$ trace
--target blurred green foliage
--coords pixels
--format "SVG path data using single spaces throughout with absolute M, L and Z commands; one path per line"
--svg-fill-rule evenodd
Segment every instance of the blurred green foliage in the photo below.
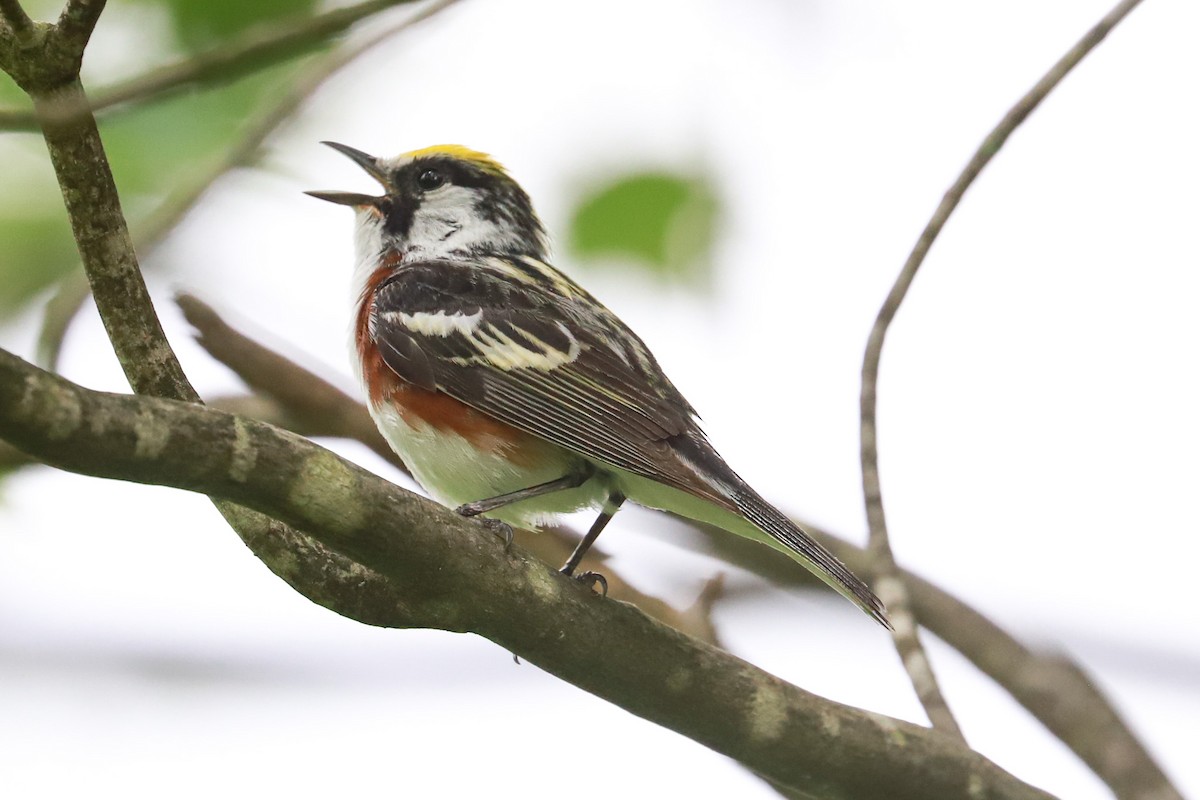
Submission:
M 188 92 L 101 117 L 100 125 L 110 163 L 132 228 L 137 231 L 138 219 L 182 186 L 200 165 L 216 160 L 237 136 L 243 121 L 287 80 L 295 69 L 295 62 L 263 70 L 249 78 L 201 91 Z M 0 202 L 0 315 L 11 314 L 77 266 L 78 260 L 58 189 L 48 172 L 18 183 L 10 180 L 0 183 L 5 196 Z M 129 4 L 141 4 L 170 9 L 179 58 L 191 51 L 219 46 L 221 39 L 268 20 L 311 13 L 316 4 L 313 0 L 124 0 Z M 0 76 L 0 100 L 6 108 L 30 108 L 29 100 L 7 76 Z M 35 133 L 14 133 L 9 136 L 36 137 Z
M 100 124 L 106 151 L 123 197 L 161 197 L 175 189 L 196 166 L 220 155 L 236 137 L 243 122 L 286 81 L 292 70 L 285 66 L 264 71 L 220 89 L 174 96 L 115 115 Z
M 298 63 L 295 59 L 234 82 L 169 96 L 134 108 L 120 109 L 100 117 L 101 132 L 132 229 L 172 195 L 182 193 L 237 140 L 242 124 L 293 78 Z M 625 261 L 668 280 L 700 288 L 708 287 L 719 207 L 712 183 L 703 172 L 646 171 L 588 188 L 578 202 L 567 239 L 573 254 L 583 261 Z M 76 267 L 77 258 L 57 188 L 48 169 L 0 182 L 0 316 L 15 312 Z M 168 12 L 175 41 L 149 48 L 155 62 L 144 65 L 147 71 L 162 61 L 164 49 L 181 58 L 220 46 L 231 37 L 256 25 L 318 13 L 317 0 L 111 0 L 110 4 Z M 29 101 L 6 76 L 0 76 L 0 103 L 6 108 L 29 108 Z M 34 142 L 34 133 L 11 133 L 13 147 L 26 148 Z M 57 5 L 40 8 L 31 1 L 30 11 L 50 20 L 57 14 Z
M 221 40 L 259 23 L 311 14 L 318 6 L 317 0 L 126 0 L 126 2 L 169 8 L 173 29 L 180 45 L 189 52 L 197 52 L 219 44 Z
M 719 216 L 719 202 L 708 178 L 703 175 L 688 175 L 657 171 L 628 175 L 592 188 L 581 200 L 571 220 L 568 244 L 574 256 L 581 259 L 625 259 L 647 268 L 663 278 L 706 289 L 711 275 L 712 253 Z
M 4 105 L 5 108 L 25 108 L 31 106 L 25 94 L 7 74 L 0 72 L 0 100 Z
M 56 187 L 50 187 L 52 192 L 40 191 L 27 207 L 25 215 L 0 215 L 0 315 L 26 303 L 38 292 L 70 271 L 78 262 L 73 238 Z

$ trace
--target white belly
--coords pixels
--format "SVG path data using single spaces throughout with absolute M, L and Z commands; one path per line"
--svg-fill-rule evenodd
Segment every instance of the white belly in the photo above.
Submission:
M 382 434 L 408 467 L 417 481 L 439 503 L 453 508 L 466 503 L 489 498 L 560 478 L 580 467 L 580 459 L 567 451 L 548 444 L 541 459 L 531 468 L 516 465 L 501 453 L 480 451 L 459 434 L 423 424 L 411 427 L 392 406 L 385 404 L 381 408 L 369 407 Z M 525 528 L 535 527 L 546 522 L 554 515 L 599 506 L 607 496 L 607 479 L 603 474 L 577 488 L 559 491 L 499 508 L 485 515 Z

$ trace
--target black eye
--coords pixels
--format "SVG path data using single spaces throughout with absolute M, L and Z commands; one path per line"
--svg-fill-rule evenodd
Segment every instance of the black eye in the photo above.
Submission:
M 427 169 L 420 174 L 417 180 L 418 186 L 425 191 L 430 191 L 442 186 L 445 182 L 445 178 L 442 173 L 434 169 Z

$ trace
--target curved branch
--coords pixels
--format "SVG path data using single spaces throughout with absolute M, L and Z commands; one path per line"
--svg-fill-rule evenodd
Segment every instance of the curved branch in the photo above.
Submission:
M 84 269 L 108 336 L 129 382 L 138 393 L 198 402 L 200 398 L 188 381 L 162 329 L 142 277 L 113 178 L 93 115 L 85 113 L 69 118 L 43 116 L 43 133 L 57 176 Z M 216 508 L 249 547 L 274 571 L 311 599 L 348 616 L 359 618 L 360 597 L 353 588 L 365 580 L 362 568 L 339 557 L 321 543 L 252 510 L 215 498 Z M 39 109 L 73 105 L 86 109 L 86 99 L 78 79 L 78 62 L 83 52 L 54 46 L 19 58 L 21 81 Z M 316 575 L 297 575 L 294 551 L 308 552 L 324 558 L 320 563 L 312 562 Z M 6 53 L 0 52 L 5 70 L 13 66 Z M 341 593 L 327 591 L 330 584 L 347 590 Z
M 60 37 L 64 44 L 68 42 L 82 53 L 90 39 L 94 29 L 106 4 L 106 0 L 69 0 L 61 14 L 56 26 Z
M 275 424 L 308 437 L 318 436 L 350 439 L 364 444 L 407 475 L 408 469 L 389 446 L 363 406 L 336 387 L 288 359 L 264 347 L 232 328 L 210 307 L 191 295 L 181 295 L 175 299 L 188 322 L 197 329 L 197 342 L 215 358 L 230 368 L 258 394 L 249 397 L 218 399 L 212 405 L 223 410 L 244 413 L 253 418 Z M 605 569 L 611 597 L 633 603 L 654 618 L 703 641 L 720 645 L 709 611 L 722 585 L 719 576 L 706 584 L 693 608 L 680 610 L 655 597 L 643 593 L 603 565 L 603 551 L 595 547 L 588 553 L 588 569 Z M 563 564 L 578 544 L 578 534 L 558 527 L 536 533 L 520 530 L 515 532 L 516 540 L 545 563 Z M 0 467 L 3 463 L 3 451 L 0 447 Z
M 387 580 L 394 605 L 374 608 L 390 624 L 477 633 L 570 683 L 730 756 L 770 780 L 829 799 L 979 797 L 1047 800 L 1050 796 L 1018 780 L 954 740 L 916 725 L 855 709 L 811 695 L 731 655 L 657 623 L 630 605 L 607 601 L 516 548 L 506 554 L 502 543 L 479 524 L 406 492 L 302 438 L 270 426 L 189 403 L 88 391 L 0 350 L 0 436 L 45 462 L 75 472 L 177 487 L 226 498 L 310 532 L 323 545 Z M 299 549 L 288 553 L 315 570 L 324 562 Z
M 960 737 L 961 732 L 940 690 L 919 636 L 908 593 L 890 546 L 883 505 L 878 463 L 876 416 L 878 372 L 885 336 L 919 268 L 936 238 L 967 190 L 1011 134 L 1058 84 L 1141 0 L 1122 0 L 1049 70 L 1027 94 L 1018 101 L 983 141 L 939 205 L 918 240 L 879 311 L 871 331 L 863 359 L 860 401 L 861 457 L 864 496 L 869 527 L 869 545 L 876 577 L 876 590 L 887 605 L 895 627 L 894 642 L 919 698 L 934 727 Z
M 910 591 L 914 609 L 923 626 L 966 657 L 1005 690 L 1082 759 L 1121 798 L 1183 799 L 1106 697 L 1075 664 L 1063 656 L 1032 651 L 967 604 L 918 576 L 904 571 L 903 578 Z M 227 410 L 238 410 L 268 421 L 282 420 L 285 427 L 308 436 L 346 436 L 371 447 L 401 470 L 404 466 L 380 437 L 365 407 L 312 373 L 233 329 L 212 309 L 192 296 L 176 298 L 186 318 L 198 330 L 198 343 L 276 405 L 284 416 L 265 416 L 251 407 L 213 404 Z M 750 541 L 688 522 L 688 529 L 703 538 L 704 548 L 716 557 L 785 586 L 802 585 L 823 590 L 828 588 L 805 570 Z M 869 572 L 869 553 L 804 520 L 800 524 L 857 574 Z M 549 564 L 563 563 L 574 542 L 545 534 L 524 539 L 519 531 L 517 538 Z M 705 629 L 685 627 L 680 619 L 653 611 L 646 598 L 629 598 L 657 618 L 708 641 Z M 613 593 L 625 597 L 614 581 Z
M 951 646 L 1004 689 L 1032 715 L 1065 744 L 1107 784 L 1118 798 L 1154 798 L 1158 800 L 1184 800 L 1108 699 L 1080 667 L 1063 654 L 1033 651 L 978 611 L 917 574 L 905 571 L 902 576 L 910 591 L 915 614 L 920 618 L 922 626 Z M 805 571 L 761 552 L 753 543 L 698 527 L 692 528 L 703 540 L 697 547 L 712 556 L 748 570 L 782 586 L 801 586 L 824 590 L 828 588 Z M 872 559 L 868 552 L 804 519 L 798 523 L 853 571 L 866 572 Z
M 23 39 L 32 33 L 35 24 L 25 11 L 19 0 L 0 0 L 0 23 L 6 24 L 9 29 L 18 41 Z
M 42 130 L 60 186 L 79 253 L 106 331 L 129 382 L 137 393 L 197 401 L 199 397 L 191 386 L 165 337 L 141 273 L 116 187 L 94 118 L 85 114 L 68 120 L 46 119 Z M 83 90 L 77 79 L 58 89 L 32 95 L 38 108 L 65 105 L 87 104 Z

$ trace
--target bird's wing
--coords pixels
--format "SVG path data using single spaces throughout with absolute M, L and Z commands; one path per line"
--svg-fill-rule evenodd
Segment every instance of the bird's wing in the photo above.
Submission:
M 386 362 L 403 380 L 440 391 L 494 418 L 583 455 L 688 491 L 678 476 L 669 474 L 669 438 L 698 431 L 690 405 L 667 379 L 641 340 L 590 296 L 584 302 L 561 293 L 565 289 L 583 292 L 567 282 L 557 287 L 543 281 L 525 282 L 495 268 L 456 262 L 432 262 L 403 266 L 375 291 L 371 331 Z
M 493 418 L 581 454 L 707 500 L 747 520 L 788 549 L 819 576 L 882 623 L 888 625 L 880 600 L 829 552 L 758 495 L 730 469 L 702 435 L 692 408 L 668 379 L 641 340 L 600 303 L 552 268 L 535 260 L 490 260 L 478 263 L 434 262 L 405 265 L 376 289 L 370 329 L 387 365 L 409 383 L 447 394 Z

